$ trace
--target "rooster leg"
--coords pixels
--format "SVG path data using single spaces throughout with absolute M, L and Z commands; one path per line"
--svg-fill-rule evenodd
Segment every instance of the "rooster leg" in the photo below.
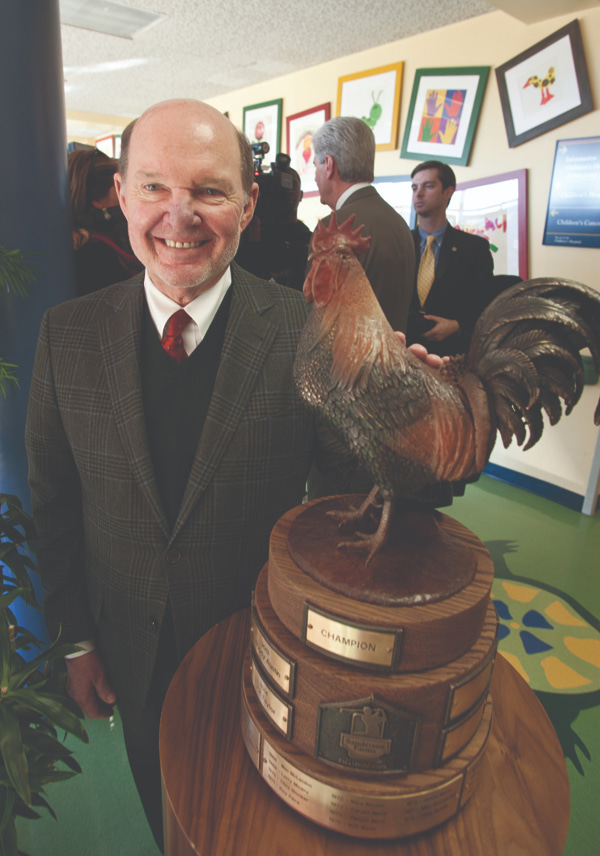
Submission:
M 358 508 L 352 506 L 347 510 L 331 510 L 327 512 L 327 515 L 340 521 L 340 526 L 347 522 L 358 521 L 362 521 L 365 517 L 371 508 L 381 508 L 381 505 L 376 501 L 380 490 L 376 484 L 369 494 Z
M 352 541 L 345 541 L 341 542 L 337 545 L 338 549 L 343 548 L 369 550 L 369 554 L 364 564 L 368 564 L 371 559 L 383 546 L 387 540 L 389 527 L 393 509 L 393 500 L 389 499 L 384 499 L 379 525 L 375 533 L 370 534 L 359 532 L 354 533 L 356 540 Z

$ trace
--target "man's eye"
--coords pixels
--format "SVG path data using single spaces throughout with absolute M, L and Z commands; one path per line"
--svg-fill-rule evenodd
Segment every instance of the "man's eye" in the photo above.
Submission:
M 160 188 L 161 187 L 157 184 L 148 184 L 144 185 L 144 191 L 154 192 Z

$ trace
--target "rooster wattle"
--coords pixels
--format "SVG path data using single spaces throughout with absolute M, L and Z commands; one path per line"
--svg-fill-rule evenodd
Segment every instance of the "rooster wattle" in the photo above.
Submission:
M 497 296 L 478 318 L 468 355 L 450 359 L 439 370 L 428 367 L 403 345 L 386 320 L 355 254 L 367 251 L 369 239 L 352 229 L 353 217 L 338 227 L 334 214 L 328 228 L 319 223 L 312 242 L 312 264 L 304 285 L 305 298 L 313 307 L 301 337 L 294 366 L 296 390 L 308 407 L 319 414 L 360 460 L 376 484 L 360 509 L 338 515 L 340 519 L 363 520 L 381 493 L 383 505 L 377 531 L 373 534 L 356 533 L 356 541 L 344 541 L 340 546 L 368 549 L 368 561 L 385 543 L 395 502 L 401 497 L 419 498 L 425 489 L 438 482 L 454 482 L 476 477 L 485 468 L 498 431 L 506 447 L 514 439 L 528 449 L 543 435 L 543 410 L 552 425 L 562 416 L 561 398 L 567 414 L 579 400 L 583 385 L 583 369 L 579 350 L 588 347 L 600 372 L 600 294 L 589 287 L 570 281 L 538 279 L 518 284 Z M 593 417 L 600 425 L 600 402 Z

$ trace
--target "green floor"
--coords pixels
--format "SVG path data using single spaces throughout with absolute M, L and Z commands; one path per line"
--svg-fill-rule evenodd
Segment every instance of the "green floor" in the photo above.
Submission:
M 600 616 L 600 511 L 592 519 L 484 476 L 477 484 L 468 487 L 466 495 L 455 502 L 450 514 L 475 532 L 485 542 L 493 558 L 497 578 L 537 585 L 562 594 L 569 606 L 577 610 L 598 628 Z M 32 856 L 157 856 L 158 852 L 148 831 L 127 764 L 118 717 L 110 721 L 89 721 L 90 746 L 75 744 L 83 773 L 68 782 L 50 786 L 47 795 L 58 816 L 58 822 L 48 818 L 19 825 L 19 843 L 21 850 Z M 600 852 L 600 691 L 567 695 L 540 693 L 540 697 L 557 730 L 567 761 L 571 790 L 571 823 L 564 856 L 597 856 Z M 486 856 L 471 852 L 465 847 L 465 856 Z

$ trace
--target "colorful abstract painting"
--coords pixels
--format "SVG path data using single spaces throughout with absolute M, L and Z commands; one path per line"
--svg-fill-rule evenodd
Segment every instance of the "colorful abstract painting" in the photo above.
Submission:
M 401 157 L 423 160 L 440 159 L 446 163 L 461 165 L 467 165 L 488 75 L 489 67 L 466 67 L 462 68 L 417 69 L 401 151 Z
M 428 90 L 424 106 L 419 135 L 419 141 L 424 142 L 436 142 L 445 145 L 452 145 L 457 138 L 467 91 L 463 89 L 448 89 L 446 90 Z

